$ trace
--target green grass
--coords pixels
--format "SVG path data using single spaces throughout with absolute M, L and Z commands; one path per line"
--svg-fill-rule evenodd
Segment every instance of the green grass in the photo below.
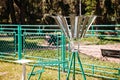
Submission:
M 27 41 L 25 42 L 30 42 L 40 44 L 44 44 L 42 43 L 46 40 L 44 39 L 36 38 L 38 39 L 30 38 L 29 38 L 25 40 Z
M 108 37 L 101 38 L 99 37 L 88 37 L 81 39 L 81 43 L 87 44 L 90 45 L 95 44 L 96 45 L 100 45 L 113 44 L 120 43 L 120 38 Z
M 25 58 L 28 58 L 34 60 L 38 60 L 39 57 L 46 58 L 48 59 L 46 60 L 51 59 L 62 59 L 60 58 L 61 54 L 61 53 L 60 49 L 59 51 L 55 49 L 51 50 L 53 49 L 45 49 L 41 50 L 27 50 L 24 56 L 28 56 Z
M 80 54 L 81 61 L 84 63 L 91 64 L 100 65 L 101 66 L 105 66 L 117 68 L 120 68 L 120 64 L 118 63 L 111 62 L 107 61 L 103 61 L 97 58 L 90 57 L 83 54 Z
M 0 72 L 0 80 L 21 80 L 22 66 L 22 65 L 12 63 L 4 62 L 0 61 L 0 66 L 1 64 L 0 69 L 1 67 Z M 41 80 L 57 80 L 58 76 L 58 74 L 57 70 L 45 69 L 45 71 L 42 75 Z M 61 80 L 65 80 L 66 78 L 66 72 L 61 72 Z M 32 67 L 31 66 L 27 66 L 26 74 L 27 74 L 31 71 Z M 76 74 L 76 80 L 81 80 L 82 78 L 83 77 L 79 74 Z M 98 80 L 97 78 L 89 77 L 87 77 L 87 80 Z M 33 80 L 37 80 L 38 77 L 36 76 L 38 75 L 34 76 L 30 79 Z M 70 80 L 72 80 L 72 77 L 70 77 Z M 102 79 L 98 79 L 100 80 Z
M 120 64 L 118 63 L 111 62 L 107 61 L 103 61 L 96 58 L 92 58 L 81 54 L 80 57 L 81 55 L 81 59 L 82 63 L 86 63 L 83 65 L 85 69 L 86 68 L 90 67 L 88 68 L 92 70 L 92 66 L 88 66 L 88 65 L 93 65 L 98 67 L 94 67 L 95 70 L 105 71 L 110 72 L 118 73 L 118 70 L 107 69 L 110 68 L 120 68 Z M 111 74 L 113 75 L 109 74 L 105 74 L 104 72 L 95 72 L 95 74 L 103 76 L 111 77 L 115 78 L 118 76 Z M 91 71 L 87 71 L 85 72 L 89 72 Z M 105 67 L 107 68 L 104 68 Z M 87 65 L 87 66 L 86 66 L 86 65 Z
M 22 65 L 17 64 L 13 63 L 11 63 L 0 61 L 0 74 L 2 73 L 6 73 L 2 75 L 0 75 L 0 80 L 20 80 L 22 71 Z M 92 64 L 102 66 L 106 66 L 112 68 L 119 68 L 120 66 L 120 64 L 110 62 L 104 61 L 102 61 L 98 59 L 92 58 L 82 54 L 80 54 L 80 56 L 82 63 Z M 48 69 L 46 68 L 44 73 L 42 75 L 42 79 L 40 80 L 57 80 L 57 75 L 58 77 L 57 73 L 58 74 L 57 70 Z M 87 80 L 103 80 L 100 78 L 96 78 L 88 76 L 87 75 Z M 62 73 L 61 76 L 61 80 L 65 80 L 66 78 L 66 73 L 64 72 L 60 72 Z M 76 76 L 76 80 L 82 80 L 82 78 L 81 74 L 77 74 Z M 32 67 L 33 66 L 27 66 L 27 73 L 29 73 L 31 71 Z M 36 76 L 31 79 L 32 80 L 36 80 L 37 78 L 37 76 Z M 99 74 L 103 75 L 105 73 L 96 73 Z M 109 77 L 117 77 L 115 76 L 110 76 L 109 74 Z M 107 69 L 102 68 L 103 71 Z M 69 80 L 72 80 L 72 77 L 70 77 L 71 79 Z M 82 65 L 85 67 L 87 66 Z M 111 71 L 112 73 L 112 70 Z

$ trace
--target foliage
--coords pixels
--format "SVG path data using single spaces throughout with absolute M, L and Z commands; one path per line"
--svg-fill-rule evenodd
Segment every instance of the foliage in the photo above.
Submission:
M 120 23 L 120 16 L 119 18 L 120 14 L 119 8 L 120 4 L 120 1 L 118 0 L 96 0 L 97 4 L 96 5 L 96 15 L 98 15 L 99 16 L 97 20 L 97 23 L 100 24 L 111 24 Z
M 0 23 L 10 23 L 17 24 L 15 23 L 22 24 L 54 24 L 54 20 L 50 17 L 47 15 L 54 15 L 52 16 L 59 15 L 69 16 L 69 14 L 74 14 L 79 15 L 80 13 L 83 15 L 94 15 L 94 14 L 98 16 L 98 19 L 96 20 L 96 24 L 111 24 L 120 23 L 120 18 L 119 20 L 120 12 L 120 1 L 118 0 L 81 0 L 81 13 L 80 11 L 80 0 L 46 0 L 0 0 L 1 1 L 0 6 L 0 14 L 1 20 L 0 18 Z
M 87 6 L 85 10 L 87 11 L 86 14 L 90 15 L 94 15 L 95 10 L 96 2 L 95 0 L 86 0 L 85 5 L 86 3 L 86 7 Z

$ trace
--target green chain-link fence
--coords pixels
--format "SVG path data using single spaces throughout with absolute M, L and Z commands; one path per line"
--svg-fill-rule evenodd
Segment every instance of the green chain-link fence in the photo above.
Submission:
M 28 58 L 34 60 L 42 60 L 46 61 L 55 60 L 65 61 L 68 57 L 66 56 L 67 54 L 65 50 L 66 50 L 65 43 L 65 37 L 61 31 L 62 30 L 56 29 L 55 30 L 56 26 L 54 25 L 20 25 L 1 25 L 0 28 L 0 59 L 5 60 L 15 59 Z M 96 76 L 104 78 L 106 77 L 102 75 L 96 75 L 96 72 L 99 72 L 99 74 L 104 73 L 112 74 L 114 77 L 114 74 L 119 76 L 120 75 L 120 71 L 119 68 L 115 69 L 116 70 L 115 73 L 111 73 L 109 72 L 114 68 L 110 68 L 110 71 L 106 72 L 107 71 L 103 71 L 103 69 L 98 70 L 99 67 L 102 68 L 106 69 L 106 67 L 102 66 L 91 65 L 87 64 L 83 64 L 84 69 L 86 74 L 89 75 Z M 64 69 L 66 65 L 62 65 L 63 67 Z M 49 28 L 49 27 L 53 27 L 53 29 L 50 29 Z M 90 66 L 90 68 L 88 67 L 85 66 Z
M 33 59 L 38 58 L 47 58 L 61 60 L 65 60 L 65 54 L 66 56 L 65 52 L 66 48 L 65 50 L 65 38 L 63 34 L 60 29 L 56 29 L 56 27 L 55 25 L 51 26 L 53 25 L 46 26 L 48 25 L 45 26 L 41 25 L 42 26 L 38 25 L 21 25 L 23 26 L 19 25 L 1 25 L 0 32 L 0 52 L 1 56 L 0 57 L 2 57 L 2 54 L 6 57 L 8 57 L 8 55 L 17 54 L 17 56 L 14 56 L 19 59 L 24 58 L 32 58 L 30 59 L 35 58 Z M 5 55 L 6 53 L 6 56 Z
M 32 58 L 36 59 L 34 58 L 40 58 L 38 59 L 43 58 L 45 59 L 45 57 L 48 61 L 48 58 L 51 59 L 61 60 L 62 59 L 61 54 L 62 56 L 62 49 L 64 48 L 62 48 L 64 44 L 62 43 L 62 39 L 61 32 L 57 32 L 53 31 L 50 32 L 46 30 L 43 30 L 42 34 L 41 32 L 34 32 L 34 30 L 31 32 L 24 32 L 23 35 L 24 36 L 23 39 L 23 51 L 25 58 Z
M 4 59 L 3 58 L 6 60 L 9 60 L 7 59 L 4 58 L 9 58 L 14 59 L 16 58 L 17 51 L 17 47 L 16 36 L 16 28 L 12 28 L 11 26 L 6 26 L 8 25 L 4 26 L 4 25 L 0 27 L 0 56 L 1 58 L 0 59 Z M 18 26 L 14 26 L 12 27 L 16 27 Z

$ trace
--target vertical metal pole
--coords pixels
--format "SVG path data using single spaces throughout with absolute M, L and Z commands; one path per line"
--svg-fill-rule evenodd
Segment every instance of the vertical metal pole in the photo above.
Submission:
M 94 37 L 94 26 L 92 24 L 91 28 L 92 26 L 92 37 Z
M 25 47 L 25 38 L 26 36 L 25 31 L 22 35 L 23 39 L 22 37 L 22 44 L 23 42 L 22 47 L 22 52 L 25 54 L 26 53 L 25 50 L 26 52 Z
M 70 42 L 69 41 L 68 48 L 68 52 L 69 50 L 68 56 L 69 62 L 70 60 L 70 55 L 71 57 L 70 52 L 70 48 L 71 50 L 70 46 Z
M 61 43 L 62 49 L 62 61 L 65 62 L 66 59 L 65 58 L 66 53 L 65 49 L 66 51 L 65 47 L 66 49 L 65 44 L 65 36 L 62 32 L 62 45 Z M 65 71 L 65 67 L 66 63 L 62 63 L 64 64 L 62 65 L 63 69 L 62 67 L 63 71 Z
M 21 26 L 19 24 L 18 29 L 18 59 L 20 60 L 22 57 L 22 53 L 21 55 L 22 51 L 22 46 L 21 33 Z
M 72 57 L 70 61 L 70 67 L 69 65 L 67 76 L 66 80 L 69 80 L 70 71 L 71 71 L 72 64 L 74 57 L 74 53 L 72 53 Z
M 79 58 L 78 50 L 76 53 L 79 65 L 80 65 L 80 68 L 82 72 L 83 79 L 86 80 L 86 77 L 83 69 L 82 64 L 80 60 L 80 56 Z
M 38 80 L 40 80 L 41 76 L 42 73 L 40 73 L 38 77 Z
M 59 61 L 60 60 L 59 57 L 61 55 L 59 54 L 59 40 L 58 40 L 59 39 L 59 35 L 58 34 L 55 34 L 57 40 L 56 40 L 55 44 L 56 44 L 57 47 L 57 56 Z M 56 31 L 55 31 L 56 32 Z M 57 44 L 56 43 L 57 43 Z
M 26 72 L 26 64 L 24 62 L 22 65 L 23 68 L 22 73 L 22 80 L 25 80 Z
M 75 80 L 75 64 L 76 52 L 73 52 L 74 56 L 73 67 L 73 80 Z
M 28 75 L 28 80 L 30 80 L 31 77 L 34 70 L 36 66 L 34 65 L 33 64 L 32 70 L 29 76 Z
M 17 34 L 14 30 L 13 36 L 14 34 L 14 43 L 15 49 L 14 49 L 16 54 L 17 51 L 17 47 L 16 43 L 17 45 L 16 41 L 17 39 L 16 38 L 16 34 Z

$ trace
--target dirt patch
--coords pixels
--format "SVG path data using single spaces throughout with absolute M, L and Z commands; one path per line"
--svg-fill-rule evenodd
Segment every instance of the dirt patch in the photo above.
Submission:
M 101 53 L 101 49 L 109 49 L 116 50 L 120 50 L 120 44 L 116 44 L 110 45 L 111 44 L 105 45 L 84 45 L 82 44 L 79 49 L 80 52 L 89 56 L 90 56 L 100 59 L 104 61 L 104 60 L 107 61 L 113 62 L 120 63 L 120 58 L 107 57 L 103 57 Z

